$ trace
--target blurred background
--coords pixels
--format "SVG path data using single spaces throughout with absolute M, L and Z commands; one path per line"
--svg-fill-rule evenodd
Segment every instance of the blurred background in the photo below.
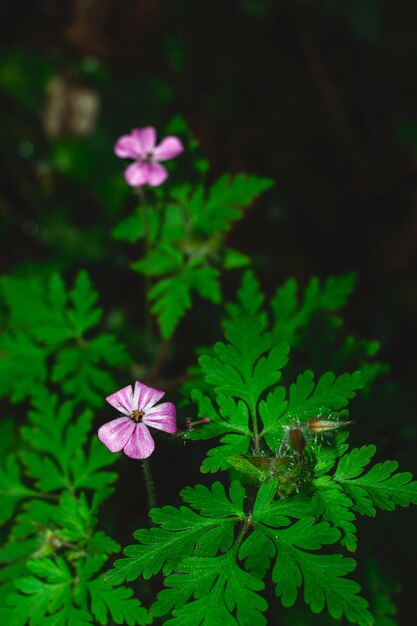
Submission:
M 391 373 L 374 392 L 371 418 L 364 412 L 357 443 L 377 442 L 381 457 L 398 458 L 402 468 L 416 472 L 417 283 L 417 4 L 406 0 L 200 0 L 0 0 L 0 172 L 1 272 L 46 273 L 56 268 L 71 279 L 81 266 L 91 271 L 106 310 L 117 305 L 133 322 L 137 311 L 136 277 L 129 271 L 127 263 L 138 256 L 131 247 L 111 239 L 111 231 L 135 204 L 122 176 L 122 164 L 111 151 L 116 138 L 134 128 L 153 124 L 162 134 L 167 127 L 181 135 L 190 132 L 198 141 L 199 168 L 211 181 L 224 172 L 248 172 L 274 178 L 275 188 L 259 200 L 230 236 L 232 245 L 250 256 L 268 294 L 288 276 L 294 276 L 304 285 L 313 273 L 321 277 L 352 271 L 358 272 L 357 290 L 345 313 L 348 332 L 381 341 L 381 359 L 391 367 Z M 399 607 L 398 624 L 409 624 L 416 613 L 414 597 L 417 545 L 414 511 L 380 514 L 379 533 L 372 534 L 372 522 L 365 521 L 380 566 L 394 586 L 399 582 L 403 590 L 394 598 Z M 197 334 L 200 345 L 208 343 L 218 332 L 191 321 L 193 346 L 183 327 L 180 335 L 191 360 Z M 232 296 L 238 279 L 227 278 L 225 292 Z M 186 158 L 176 176 L 188 176 L 190 168 Z

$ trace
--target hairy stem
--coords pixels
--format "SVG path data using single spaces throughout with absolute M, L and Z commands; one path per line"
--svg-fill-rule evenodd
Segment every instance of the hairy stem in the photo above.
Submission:
M 252 510 L 247 516 L 243 524 L 238 536 L 235 541 L 233 546 L 236 552 L 236 555 L 243 540 L 249 529 L 252 524 Z
M 148 504 L 148 510 L 152 509 L 156 505 L 156 501 L 154 483 L 152 476 L 149 459 L 145 459 L 142 463 L 144 473 Z
M 138 187 L 138 191 L 142 212 L 144 227 L 144 256 L 147 257 L 151 250 L 150 239 L 150 231 L 148 215 L 148 208 L 144 191 L 142 187 Z M 149 293 L 151 286 L 151 280 L 149 276 L 145 274 L 145 314 L 148 345 L 150 344 L 152 323 L 149 304 Z
M 253 440 L 254 450 L 257 454 L 259 452 L 260 444 L 260 439 L 257 421 L 256 407 L 256 403 L 251 399 L 250 406 L 250 412 L 252 420 Z

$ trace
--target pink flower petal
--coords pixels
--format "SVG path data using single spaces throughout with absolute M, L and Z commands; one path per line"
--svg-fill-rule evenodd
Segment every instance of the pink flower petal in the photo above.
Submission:
M 126 417 L 121 417 L 104 424 L 98 431 L 98 437 L 111 452 L 118 452 L 124 448 L 130 439 L 136 425 L 133 421 Z
M 165 395 L 165 392 L 150 387 L 139 381 L 135 383 L 134 399 L 138 398 L 138 403 L 137 408 L 144 411 L 151 408 L 153 406 Z
M 132 135 L 139 143 L 143 151 L 143 156 L 150 152 L 153 152 L 156 142 L 156 132 L 155 128 L 151 127 L 144 127 L 146 128 L 132 130 Z
M 115 154 L 119 157 L 124 158 L 132 158 L 136 159 L 142 157 L 143 153 L 141 144 L 135 136 L 129 135 L 122 135 L 117 141 L 114 147 Z
M 133 399 L 133 391 L 131 385 L 129 385 L 112 394 L 106 398 L 106 401 L 115 408 L 121 413 L 125 415 L 130 416 L 131 412 L 133 409 L 132 405 Z
M 168 174 L 167 170 L 163 166 L 158 163 L 150 163 L 148 166 L 148 179 L 147 181 L 150 186 L 159 186 L 168 178 Z
M 149 177 L 149 165 L 146 163 L 136 161 L 127 167 L 124 173 L 125 180 L 130 186 L 137 187 L 141 186 L 148 183 Z
M 172 434 L 176 432 L 176 410 L 174 404 L 170 402 L 164 402 L 146 411 L 143 417 L 143 423 L 150 427 Z
M 144 459 L 149 457 L 154 450 L 155 446 L 153 439 L 147 427 L 142 422 L 134 425 L 135 427 L 134 432 L 125 446 L 124 449 L 125 454 L 130 457 L 136 459 Z
M 160 161 L 167 160 L 174 158 L 183 152 L 184 148 L 182 143 L 177 137 L 173 136 L 168 136 L 161 141 L 159 145 L 155 148 L 154 152 L 154 156 L 156 160 Z

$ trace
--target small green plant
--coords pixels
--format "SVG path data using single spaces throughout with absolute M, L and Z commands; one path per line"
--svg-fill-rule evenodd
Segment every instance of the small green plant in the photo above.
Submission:
M 243 174 L 225 175 L 209 185 L 202 166 L 198 183 L 159 188 L 169 175 L 160 162 L 179 155 L 184 145 L 171 135 L 157 146 L 155 131 L 149 127 L 124 136 L 116 143 L 116 155 L 133 159 L 124 175 L 140 205 L 113 229 L 113 239 L 137 246 L 141 257 L 130 265 L 134 272 L 144 276 L 146 295 L 136 292 L 143 309 L 149 304 L 146 329 L 135 329 L 128 319 L 116 334 L 97 303 L 98 295 L 86 271 L 80 271 L 69 288 L 60 274 L 27 277 L 18 272 L 1 279 L 0 393 L 15 419 L 3 418 L 0 445 L 5 461 L 0 465 L 1 521 L 4 545 L 0 550 L 2 618 L 10 626 L 67 626 L 163 623 L 174 626 L 260 626 L 267 623 L 267 588 L 273 587 L 277 601 L 268 603 L 276 615 L 303 599 L 311 611 L 363 626 L 391 621 L 395 611 L 387 584 L 373 561 L 369 564 L 364 594 L 352 574 L 357 566 L 353 556 L 361 540 L 357 525 L 359 516 L 374 518 L 378 509 L 389 511 L 417 503 L 417 483 L 393 461 L 380 460 L 374 444 L 348 445 L 352 427 L 360 433 L 363 416 L 356 396 L 369 393 L 375 380 L 387 371 L 386 365 L 375 360 L 379 343 L 345 335 L 341 311 L 354 288 L 354 274 L 320 280 L 314 276 L 302 291 L 294 279 L 288 279 L 267 302 L 254 271 L 245 268 L 235 300 L 223 305 L 221 274 L 227 270 L 243 270 L 252 260 L 228 245 L 227 236 L 233 225 L 272 183 L 269 179 Z M 192 316 L 194 294 L 218 306 L 224 335 L 223 340 L 198 349 L 199 361 L 167 383 L 167 401 L 162 402 L 161 377 L 178 327 Z M 117 452 L 125 450 L 130 475 L 143 465 L 148 503 L 140 503 L 140 510 L 149 509 L 149 519 L 129 520 L 129 527 L 144 524 L 124 551 L 113 538 L 125 521 L 123 510 L 112 510 L 113 521 L 105 519 L 103 505 L 115 490 Z M 172 445 L 181 464 L 181 445 L 193 446 L 201 456 L 202 483 L 182 488 L 180 506 L 156 506 L 149 456 L 155 454 L 163 465 L 164 446 Z M 119 415 L 106 422 L 104 397 Z M 129 339 L 130 355 L 119 335 Z
M 178 508 L 168 506 L 150 511 L 154 528 L 135 532 L 137 543 L 125 549 L 125 558 L 117 561 L 107 578 L 110 582 L 132 581 L 139 576 L 147 578 L 161 571 L 166 575 L 166 586 L 150 609 L 153 616 L 174 615 L 166 624 L 264 624 L 267 605 L 261 594 L 266 576 L 270 576 L 284 607 L 292 607 L 300 593 L 315 614 L 326 609 L 334 619 L 344 615 L 350 622 L 362 625 L 373 624 L 373 618 L 356 582 L 346 576 L 356 568 L 355 560 L 343 554 L 343 547 L 354 553 L 357 545 L 355 520 L 358 515 L 375 516 L 377 508 L 389 510 L 417 502 L 417 484 L 408 473 L 397 473 L 397 462 L 387 461 L 367 467 L 377 450 L 371 445 L 350 449 L 340 416 L 345 416 L 348 403 L 367 383 L 367 377 L 359 371 L 338 376 L 328 371 L 316 380 L 312 371 L 302 372 L 287 389 L 278 384 L 288 360 L 288 344 L 282 343 L 280 335 L 269 330 L 267 313 L 259 307 L 262 299 L 252 274 L 247 274 L 239 294 L 239 302 L 229 307 L 230 316 L 225 320 L 225 342 L 217 344 L 198 361 L 207 385 L 206 394 L 196 389 L 191 395 L 201 417 L 209 416 L 211 421 L 188 433 L 190 439 L 221 439 L 210 448 L 201 468 L 204 473 L 235 468 L 238 478 L 226 487 L 216 480 L 209 488 L 203 485 L 185 488 L 180 494 L 186 506 Z M 318 420 L 317 416 L 327 420 L 322 431 L 304 436 L 305 420 Z M 288 441 L 288 429 L 297 431 L 303 439 L 302 449 Z M 287 320 L 291 334 L 296 322 Z M 331 552 L 321 550 L 326 546 L 334 546 Z M 274 313 L 280 315 L 274 303 Z

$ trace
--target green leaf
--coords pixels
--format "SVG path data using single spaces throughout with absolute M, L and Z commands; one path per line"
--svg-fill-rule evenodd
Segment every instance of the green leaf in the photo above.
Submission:
M 37 278 L 5 278 L 0 280 L 0 293 L 8 309 L 7 323 L 10 327 L 0 338 L 0 395 L 10 395 L 14 403 L 30 396 L 47 378 L 51 367 L 53 382 L 60 382 L 65 392 L 84 404 L 99 406 L 103 396 L 115 383 L 106 366 L 114 367 L 128 362 L 129 358 L 124 347 L 112 335 L 103 334 L 87 339 L 83 336 L 100 322 L 102 311 L 95 306 L 98 296 L 87 273 L 82 271 L 78 275 L 73 289 L 68 292 L 61 277 L 54 273 L 47 282 Z
M 66 319 L 65 308 L 67 297 L 62 279 L 58 274 L 52 274 L 48 282 L 44 282 L 38 278 L 26 278 L 5 277 L 1 279 L 0 284 L 1 294 L 10 312 L 10 323 L 13 328 L 30 334 L 32 338 L 49 346 L 55 346 L 68 339 L 71 335 Z
M 200 296 L 216 303 L 220 302 L 221 297 L 219 283 L 219 272 L 213 267 L 187 267 L 178 274 L 159 281 L 149 292 L 149 297 L 152 303 L 152 311 L 156 316 L 164 338 L 170 337 L 178 325 L 185 313 L 191 306 L 192 302 L 191 295 L 192 291 L 196 291 Z
M 205 424 L 194 433 L 192 433 L 190 438 L 197 439 L 205 439 L 229 432 L 234 434 L 228 434 L 220 440 L 221 446 L 210 449 L 201 467 L 202 472 L 213 472 L 226 468 L 229 464 L 227 458 L 246 453 L 251 442 L 252 433 L 249 427 L 249 414 L 247 405 L 242 401 L 236 402 L 233 398 L 221 395 L 217 396 L 219 410 L 215 409 L 209 398 L 205 397 L 198 390 L 194 390 L 192 395 L 199 408 L 200 417 L 208 416 L 210 420 L 209 424 Z
M 22 483 L 21 478 L 21 470 L 16 458 L 10 455 L 6 460 L 5 465 L 0 468 L 0 494 L 2 505 L 0 509 L 0 524 L 3 524 L 12 517 L 17 506 L 22 500 L 35 495 L 34 491 Z
M 0 335 L 0 395 L 5 396 L 10 395 L 10 400 L 14 403 L 19 402 L 30 396 L 31 392 L 40 385 L 45 382 L 47 375 L 47 366 L 46 362 L 48 353 L 46 349 L 39 346 L 28 336 L 21 332 L 14 332 Z
M 202 485 L 198 485 L 194 488 L 190 487 L 186 487 L 181 491 L 181 495 L 184 501 L 205 516 L 212 517 L 242 516 L 244 498 L 245 494 L 243 487 L 238 481 L 232 481 L 229 492 L 230 498 L 228 498 L 224 487 L 219 481 L 212 484 L 210 489 Z
M 316 491 L 312 500 L 312 505 L 315 509 L 316 516 L 322 515 L 323 519 L 331 523 L 342 532 L 341 543 L 350 551 L 355 551 L 357 546 L 356 528 L 354 524 L 355 516 L 351 509 L 353 505 L 352 501 L 345 493 L 341 487 L 332 481 L 330 477 L 327 476 L 317 479 L 314 483 Z
M 328 278 L 322 286 L 316 277 L 312 278 L 307 287 L 299 305 L 298 300 L 298 285 L 294 279 L 290 279 L 281 287 L 277 291 L 271 302 L 271 306 L 275 320 L 273 331 L 276 343 L 287 342 L 292 346 L 298 345 L 303 332 L 310 322 L 312 316 L 318 312 L 333 312 L 344 306 L 353 289 L 355 282 L 355 274 L 348 274 L 343 276 Z
M 148 224 L 145 224 L 143 211 L 139 206 L 135 213 L 118 224 L 112 231 L 112 235 L 115 239 L 134 243 L 145 236 L 147 229 L 151 242 L 154 242 L 160 227 L 160 217 L 158 211 L 153 208 L 147 209 L 146 219 Z
M 113 367 L 125 364 L 130 360 L 123 345 L 118 342 L 112 335 L 103 334 L 78 346 L 64 349 L 58 354 L 52 373 L 52 381 L 60 382 L 65 393 L 74 398 L 81 403 L 96 407 L 101 405 L 103 396 L 115 385 L 114 379 L 107 371 L 103 370 L 103 363 Z
M 80 448 L 74 455 L 71 462 L 71 471 L 73 478 L 74 487 L 81 489 L 85 489 L 102 490 L 115 481 L 118 477 L 117 473 L 107 471 L 108 467 L 117 461 L 117 456 L 111 453 L 98 439 L 94 437 L 91 442 L 87 454 Z
M 78 498 L 67 492 L 63 492 L 60 497 L 59 506 L 53 516 L 53 519 L 61 528 L 59 536 L 66 541 L 75 542 L 86 540 L 91 534 L 93 525 L 93 520 L 91 512 L 84 493 Z
M 94 290 L 91 280 L 86 271 L 80 271 L 76 278 L 74 287 L 70 294 L 70 299 L 72 306 L 68 313 L 68 317 L 76 336 L 81 337 L 88 330 L 97 325 L 102 316 L 102 310 L 94 307 L 99 295 Z
M 28 567 L 33 575 L 16 580 L 16 586 L 20 593 L 8 597 L 7 601 L 10 606 L 18 606 L 22 604 L 30 609 L 30 626 L 37 626 L 46 623 L 47 614 L 55 614 L 55 620 L 59 615 L 62 624 L 70 623 L 64 620 L 68 605 L 72 604 L 71 595 L 71 586 L 73 579 L 71 572 L 62 557 L 55 560 L 49 559 L 41 559 L 28 562 Z M 82 618 L 89 620 L 88 612 Z
M 116 461 L 116 457 L 109 452 L 95 436 L 92 441 L 87 455 L 84 448 L 91 427 L 92 413 L 85 411 L 75 418 L 73 414 L 74 404 L 69 402 L 59 403 L 58 397 L 47 389 L 38 389 L 33 399 L 34 409 L 28 413 L 29 423 L 22 428 L 22 436 L 29 446 L 29 450 L 24 450 L 21 455 L 29 476 L 35 479 L 37 487 L 45 491 L 54 491 L 58 489 L 89 489 L 102 490 L 115 480 L 118 475 L 107 471 L 108 466 Z
M 181 566 L 182 573 L 170 575 L 165 581 L 168 589 L 161 592 L 152 608 L 153 615 L 159 616 L 168 613 L 175 607 L 172 618 L 164 623 L 171 626 L 222 626 L 239 624 L 241 626 L 262 626 L 267 623 L 262 613 L 267 609 L 267 603 L 257 592 L 264 588 L 263 583 L 240 568 L 236 562 L 235 554 L 231 550 L 228 554 L 213 558 L 189 558 L 184 560 Z
M 139 530 L 134 535 L 139 544 L 129 546 L 124 550 L 125 558 L 116 561 L 113 569 L 107 575 L 106 579 L 113 583 L 119 583 L 126 579 L 130 581 L 141 575 L 147 579 L 162 570 L 166 574 L 172 572 L 185 557 L 198 555 L 213 556 L 219 551 L 229 550 L 234 538 L 234 525 L 245 516 L 240 505 L 243 504 L 243 491 L 238 483 L 232 485 L 229 499 L 219 483 L 214 483 L 211 490 L 199 485 L 193 489 L 188 488 L 183 491 L 184 498 L 202 512 L 198 514 L 188 507 L 175 508 L 171 506 L 153 509 L 150 514 L 153 522 L 159 525 L 148 530 Z
M 88 582 L 87 586 L 91 599 L 91 611 L 95 616 L 98 623 L 104 625 L 108 623 L 109 617 L 117 624 L 127 624 L 130 626 L 148 624 L 153 622 L 147 610 L 141 606 L 139 601 L 132 597 L 133 591 L 126 587 L 113 587 L 103 581 L 105 577 L 101 576 L 93 580 Z
M 244 174 L 239 174 L 233 177 L 225 175 L 218 179 L 212 186 L 206 199 L 199 188 L 191 198 L 188 206 L 193 227 L 196 231 L 206 235 L 210 235 L 217 232 L 229 230 L 233 222 L 241 218 L 243 208 L 251 205 L 256 197 L 274 185 L 272 180 Z
M 79 489 L 101 489 L 114 482 L 118 476 L 115 472 L 108 472 L 107 468 L 117 461 L 117 456 L 109 451 L 101 442 L 98 438 L 94 437 L 89 447 L 87 454 L 81 448 L 76 452 L 71 461 L 71 471 L 75 487 Z
M 118 240 L 128 241 L 130 243 L 134 243 L 143 237 L 145 232 L 143 218 L 139 211 L 133 215 L 130 216 L 121 222 L 113 229 L 112 234 L 113 237 Z
M 374 445 L 355 448 L 340 458 L 338 465 L 334 474 L 333 478 L 353 501 L 358 512 L 363 515 L 375 516 L 377 507 L 386 510 L 394 510 L 396 506 L 406 507 L 411 504 L 417 504 L 417 481 L 413 481 L 411 473 L 407 472 L 396 472 L 399 464 L 395 461 L 387 461 L 374 465 L 366 474 L 362 474 L 364 468 L 369 462 L 376 450 Z
M 217 342 L 214 347 L 214 356 L 203 355 L 199 361 L 207 382 L 213 386 L 217 394 L 240 398 L 246 402 L 252 414 L 254 414 L 261 394 L 269 387 L 276 383 L 281 375 L 280 371 L 288 361 L 288 346 L 284 345 L 272 347 L 271 335 L 264 333 L 263 323 L 257 318 L 244 316 L 227 326 L 225 334 L 228 344 Z
M 30 476 L 37 479 L 39 488 L 46 490 L 68 486 L 69 472 L 73 456 L 85 443 L 91 426 L 92 414 L 88 411 L 84 411 L 78 418 L 74 419 L 73 414 L 74 407 L 72 403 L 66 402 L 59 404 L 58 396 L 49 392 L 47 388 L 39 388 L 33 396 L 33 408 L 28 415 L 30 423 L 22 428 L 22 437 L 33 449 L 42 453 L 40 456 L 33 452 L 24 453 L 23 457 Z
M 203 473 L 211 472 L 212 473 L 223 470 L 232 465 L 229 459 L 239 455 L 245 455 L 248 451 L 251 437 L 232 434 L 221 437 L 220 442 L 222 445 L 210 449 L 200 468 Z
M 313 372 L 307 370 L 299 375 L 295 383 L 290 385 L 288 401 L 284 402 L 282 392 L 277 392 L 279 401 L 275 414 L 275 421 L 273 417 L 273 404 L 275 399 L 272 395 L 260 409 L 264 421 L 265 427 L 262 433 L 271 448 L 275 449 L 282 439 L 282 426 L 294 420 L 299 420 L 303 422 L 313 417 L 327 415 L 333 411 L 337 411 L 347 406 L 349 400 L 354 397 L 357 390 L 363 388 L 366 382 L 361 372 L 355 372 L 351 374 L 343 374 L 337 377 L 333 372 L 325 372 L 315 385 Z
M 131 264 L 132 269 L 145 275 L 146 276 L 160 276 L 173 273 L 181 270 L 184 260 L 182 252 L 172 244 L 167 243 L 163 243 L 156 249 L 150 252 L 143 260 L 137 261 Z
M 222 262 L 224 269 L 234 269 L 248 266 L 251 262 L 250 258 L 246 255 L 238 251 L 231 248 L 227 248 L 224 253 Z
M 13 542 L 30 537 L 34 535 L 37 537 L 37 544 L 42 543 L 43 538 L 39 536 L 39 529 L 46 529 L 50 523 L 50 521 L 55 513 L 57 504 L 53 503 L 34 499 L 24 503 L 19 513 L 16 517 L 16 522 L 11 531 L 10 536 L 10 542 L 9 546 L 11 550 L 20 548 L 13 546 Z M 33 552 L 33 550 L 24 554 L 27 556 Z
M 263 331 L 267 328 L 267 316 L 262 310 L 262 306 L 264 302 L 264 296 L 261 291 L 259 282 L 253 271 L 246 271 L 243 275 L 241 285 L 237 292 L 237 303 L 227 303 L 226 308 L 230 319 L 226 321 L 226 325 L 233 322 L 243 314 L 260 318 L 260 325 Z
M 252 567 L 251 556 L 256 565 L 256 559 L 252 555 L 259 545 L 263 545 L 265 552 L 263 558 L 276 556 L 272 574 L 273 581 L 276 585 L 276 592 L 285 607 L 291 607 L 296 601 L 299 587 L 304 583 L 304 599 L 314 613 L 320 613 L 326 605 L 331 616 L 337 619 L 344 615 L 348 620 L 361 626 L 368 626 L 373 623 L 373 619 L 367 608 L 367 602 L 358 595 L 360 588 L 356 582 L 344 577 L 355 568 L 355 561 L 338 554 L 315 554 L 322 546 L 334 544 L 340 536 L 338 531 L 325 522 L 317 522 L 312 518 L 302 519 L 285 528 L 277 530 L 276 526 L 282 526 L 283 519 L 279 517 L 275 522 L 269 511 L 266 517 L 261 508 L 254 518 L 257 522 L 255 539 L 250 540 L 250 536 L 241 546 L 240 557 L 248 559 L 247 566 Z

